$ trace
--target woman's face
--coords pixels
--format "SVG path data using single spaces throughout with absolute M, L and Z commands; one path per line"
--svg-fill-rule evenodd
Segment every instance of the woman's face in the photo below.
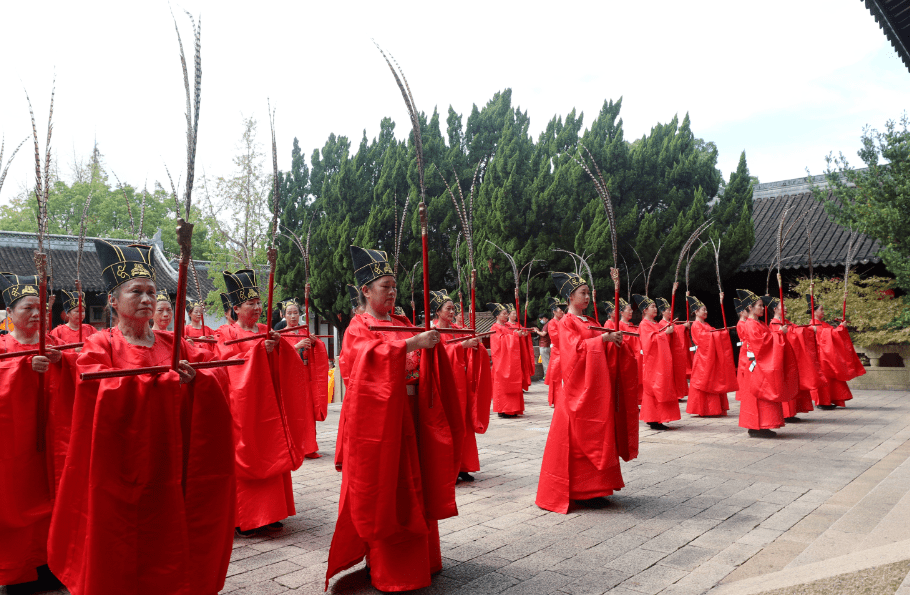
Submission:
M 67 323 L 73 325 L 80 324 L 84 317 L 84 305 L 80 308 L 77 304 L 77 307 L 65 313 L 65 318 Z
M 706 320 L 708 313 L 707 309 L 704 305 L 696 310 L 695 315 L 696 320 L 702 321 Z
M 657 313 L 657 309 L 656 305 L 652 303 L 652 304 L 647 307 L 643 312 L 643 317 L 650 320 L 654 318 Z
M 391 276 L 383 276 L 362 287 L 362 291 L 370 308 L 375 312 L 381 315 L 388 314 L 394 310 L 397 293 L 397 285 L 395 279 Z
M 158 330 L 166 330 L 169 325 L 170 325 L 173 311 L 170 302 L 166 301 L 158 301 L 156 304 L 155 310 L 153 318 L 155 327 Z
M 194 323 L 198 323 L 202 320 L 203 316 L 203 310 L 202 306 L 196 305 L 193 309 L 190 314 L 190 318 Z
M 40 301 L 38 297 L 29 296 L 22 298 L 15 303 L 13 308 L 7 311 L 15 328 L 27 336 L 32 336 L 39 331 L 41 315 L 40 314 Z
M 753 304 L 749 309 L 750 314 L 760 318 L 764 313 L 764 306 L 763 301 L 759 300 Z
M 518 315 L 517 311 L 512 310 L 514 311 L 509 311 L 509 322 L 513 323 L 517 323 L 518 319 Z
M 570 306 L 578 309 L 582 311 L 586 310 L 590 302 L 590 288 L 586 285 L 581 285 L 572 292 L 569 297 Z
M 287 327 L 292 327 L 299 326 L 300 320 L 300 311 L 297 305 L 290 305 L 286 307 L 285 314 L 285 318 L 287 322 Z
M 671 313 L 670 309 L 666 309 L 661 312 L 662 317 L 664 320 L 669 321 L 670 319 Z
M 557 307 L 554 311 L 554 317 L 556 320 L 560 320 L 565 314 L 565 312 L 562 307 Z
M 453 301 L 446 301 L 442 307 L 437 311 L 437 316 L 440 321 L 450 324 L 454 321 L 455 317 L 455 309 Z
M 499 312 L 497 316 L 497 323 L 501 324 L 505 324 L 508 321 L 509 315 L 508 311 L 504 310 Z
M 130 320 L 147 323 L 154 315 L 156 304 L 156 284 L 150 279 L 136 278 L 128 281 L 119 287 L 120 291 L 116 295 L 112 295 L 111 304 L 116 310 L 120 320 Z
M 234 309 L 238 317 L 238 321 L 242 322 L 247 328 L 253 325 L 259 320 L 262 310 L 261 300 L 258 297 L 253 299 L 249 300 L 238 306 L 234 306 Z
M 621 312 L 621 318 L 623 322 L 627 322 L 631 320 L 634 312 L 630 305 L 626 305 Z

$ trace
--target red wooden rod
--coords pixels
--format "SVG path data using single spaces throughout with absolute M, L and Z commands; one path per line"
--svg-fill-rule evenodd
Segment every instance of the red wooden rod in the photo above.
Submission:
M 76 279 L 75 284 L 78 297 L 78 310 L 80 314 L 78 339 L 80 342 L 83 341 L 83 330 L 82 325 L 84 316 L 83 307 L 83 298 L 81 288 L 81 281 L 78 279 Z
M 728 328 L 724 308 L 723 304 L 723 300 L 721 297 L 720 302 L 720 308 L 722 313 L 723 323 L 725 328 Z
M 43 257 L 43 261 L 38 263 L 38 270 L 40 277 L 39 293 L 40 307 L 40 315 L 39 338 L 38 354 L 44 356 L 46 352 L 47 314 L 46 309 L 47 293 L 46 256 L 36 254 L 36 259 Z M 37 413 L 37 441 L 36 448 L 38 452 L 44 452 L 46 445 L 45 429 L 46 425 L 46 415 L 45 374 L 38 374 L 38 393 L 36 401 Z
M 458 343 L 466 341 L 475 338 L 481 339 L 495 334 L 495 331 L 488 331 L 490 332 L 481 333 L 471 336 L 460 337 L 456 338 L 446 341 L 447 344 Z
M 192 341 L 196 343 L 216 344 L 218 340 L 213 337 L 201 336 L 203 337 L 184 337 L 188 340 Z
M 270 335 L 267 333 L 261 333 L 245 337 L 231 340 L 224 342 L 224 345 L 230 345 L 258 339 L 267 339 Z M 307 330 L 305 326 L 299 325 L 294 327 L 288 327 L 278 330 L 272 330 L 271 332 L 282 334 L 295 330 Z
M 407 332 L 418 333 L 427 332 L 423 327 L 391 326 L 372 325 L 368 326 L 368 330 L 373 331 L 402 332 Z M 470 329 L 461 329 L 449 328 L 441 329 L 437 328 L 430 330 L 435 330 L 443 334 L 472 334 L 475 332 Z
M 188 264 L 188 259 L 182 256 L 178 268 L 178 283 L 175 303 L 174 334 L 175 338 L 172 355 L 171 368 L 176 370 L 181 359 L 181 345 L 182 341 L 178 339 L 184 335 L 185 317 L 186 295 Z
M 593 330 L 611 332 L 617 332 L 616 330 L 604 327 L 596 326 L 591 325 L 586 328 L 589 330 Z M 625 331 L 618 331 L 625 336 L 641 336 L 637 333 Z
M 171 366 L 154 366 L 141 368 L 103 371 L 99 372 L 81 373 L 80 377 L 83 381 L 122 377 L 128 377 L 149 374 L 156 374 L 171 371 Z M 197 370 L 215 368 L 235 366 L 244 364 L 247 360 L 243 359 L 233 359 L 231 360 L 220 360 L 205 362 L 190 363 L 191 367 Z
M 40 355 L 40 349 L 30 349 L 32 350 L 27 350 L 15 352 L 11 352 L 0 354 L 0 360 L 23 356 Z M 82 347 L 85 343 L 79 342 L 77 343 L 58 345 L 50 345 L 48 348 L 60 351 L 61 350 L 72 349 Z

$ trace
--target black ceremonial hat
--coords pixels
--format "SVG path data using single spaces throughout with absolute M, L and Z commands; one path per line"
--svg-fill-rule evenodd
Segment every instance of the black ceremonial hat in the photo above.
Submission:
M 749 290 L 736 289 L 737 294 L 741 302 L 741 309 L 746 310 L 754 304 L 761 300 L 761 298 Z
M 734 302 L 735 310 L 737 314 L 741 313 L 745 308 L 742 303 L 742 300 L 738 297 L 734 297 Z
M 296 297 L 291 298 L 287 299 L 280 303 L 279 306 L 282 313 L 286 312 L 286 310 L 289 306 L 294 305 L 300 309 L 300 304 Z
M 430 304 L 431 312 L 435 313 L 441 308 L 442 308 L 447 301 L 452 301 L 452 298 L 447 294 L 447 290 L 443 289 L 439 291 L 430 291 Z
M 813 297 L 811 294 L 805 294 L 804 297 L 807 303 L 807 307 L 806 314 L 812 315 Z M 817 301 L 815 301 L 814 304 L 815 309 L 818 309 L 820 307 L 820 303 Z
M 514 304 L 510 302 L 510 303 L 504 305 L 507 311 L 511 313 L 516 311 L 516 308 Z
M 396 306 L 394 310 L 394 314 L 398 316 L 406 316 L 404 309 L 400 306 Z
M 100 239 L 93 240 L 102 268 L 102 277 L 110 292 L 129 280 L 142 278 L 155 281 L 155 269 L 152 263 L 152 247 L 147 245 L 133 244 L 126 246 L 115 245 Z
M 557 290 L 562 298 L 567 301 L 572 292 L 579 287 L 588 284 L 586 280 L 580 276 L 574 273 L 556 272 L 551 272 L 551 278 Z
M 508 311 L 508 308 L 502 304 L 498 303 L 487 303 L 486 306 L 489 312 L 493 313 L 494 317 L 498 317 L 499 314 L 504 311 Z
M 655 303 L 658 309 L 658 311 L 661 315 L 665 311 L 670 309 L 670 305 L 665 298 L 659 297 L 655 299 Z
M 347 291 L 351 304 L 351 309 L 356 309 L 360 304 L 360 290 L 353 285 L 347 283 L 346 287 Z
M 161 289 L 156 294 L 156 302 L 164 301 L 166 302 L 170 302 L 170 297 L 166 290 Z M 220 294 L 223 295 L 225 294 Z
M 765 307 L 773 310 L 779 306 L 780 300 L 778 297 L 774 297 L 767 295 L 760 297 Z
M 694 314 L 696 311 L 702 307 L 705 307 L 704 303 L 700 301 L 697 297 L 691 295 L 686 297 L 687 303 L 690 313 Z
M 64 298 L 62 303 L 63 309 L 66 312 L 77 309 L 79 304 L 79 300 L 80 292 L 74 291 L 61 290 Z M 85 302 L 85 296 L 84 292 L 81 292 L 83 305 Z
M 351 245 L 350 248 L 353 264 L 355 277 L 359 287 L 366 285 L 374 280 L 384 276 L 393 276 L 394 272 L 388 261 L 387 253 L 383 251 L 367 249 Z
M 648 297 L 638 294 L 633 294 L 632 297 L 633 301 L 638 309 L 643 313 L 647 308 L 656 303 Z
M 188 315 L 198 306 L 202 306 L 204 310 L 204 304 L 197 300 L 187 297 L 186 300 L 186 304 L 185 308 Z
M 11 273 L 0 273 L 0 292 L 2 292 L 3 301 L 7 308 L 11 308 L 14 303 L 23 298 L 31 296 L 35 297 L 39 297 L 39 284 L 37 275 L 22 276 Z
M 260 291 L 256 279 L 256 274 L 253 270 L 247 269 L 243 269 L 235 272 L 223 271 L 223 277 L 228 291 L 227 294 L 232 306 L 237 306 L 241 305 L 247 301 L 261 298 Z
M 548 306 L 551 311 L 553 311 L 557 308 L 562 308 L 563 310 L 567 310 L 568 306 L 565 302 L 557 298 L 552 297 L 548 297 Z
M 236 321 L 238 317 L 231 304 L 229 296 L 225 293 L 219 293 L 224 312 L 229 312 L 230 319 Z

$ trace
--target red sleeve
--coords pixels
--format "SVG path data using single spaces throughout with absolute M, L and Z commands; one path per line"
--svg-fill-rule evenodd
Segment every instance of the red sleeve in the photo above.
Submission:
M 661 403 L 680 399 L 674 368 L 674 356 L 671 337 L 667 334 L 661 324 L 643 320 L 639 326 L 640 336 L 643 353 L 643 368 L 644 376 L 642 380 L 645 386 Z
M 695 352 L 690 383 L 692 387 L 705 392 L 718 393 L 725 393 L 738 390 L 737 372 L 729 332 L 725 331 L 716 332 L 709 324 L 695 322 L 692 326 L 692 336 L 697 348 Z
M 748 389 L 751 394 L 768 401 L 779 402 L 789 401 L 795 398 L 799 387 L 798 370 L 792 350 L 782 334 L 773 332 L 756 320 L 748 319 L 743 326 L 743 347 L 750 362 L 744 374 L 749 374 Z

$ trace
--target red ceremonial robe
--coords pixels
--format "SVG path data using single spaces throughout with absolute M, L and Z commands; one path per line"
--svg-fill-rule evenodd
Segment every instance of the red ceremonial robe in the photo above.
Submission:
M 281 340 L 271 354 L 266 353 L 263 338 L 225 346 L 224 341 L 267 332 L 267 325 L 258 324 L 256 333 L 244 331 L 237 325 L 220 328 L 216 348 L 217 359 L 247 358 L 245 365 L 227 368 L 230 375 L 230 397 L 234 426 L 237 485 L 237 525 L 242 530 L 249 530 L 264 526 L 296 514 L 290 472 L 299 468 L 306 453 L 317 451 L 313 400 L 309 393 L 302 362 L 297 353 Z M 324 378 L 319 393 L 325 395 Z
M 60 362 L 52 365 L 44 375 L 44 399 L 38 399 L 38 374 L 32 370 L 32 355 L 0 360 L 0 584 L 9 585 L 37 580 L 36 568 L 47 563 L 47 541 L 53 503 L 62 473 L 69 439 L 74 393 L 75 355 L 74 351 L 64 351 Z M 37 349 L 37 345 L 23 345 L 9 334 L 0 336 L 0 353 L 15 352 Z M 43 401 L 46 414 L 44 427 L 39 429 L 38 404 Z M 44 433 L 44 451 L 39 453 L 37 446 L 38 431 Z M 57 339 L 48 336 L 47 345 L 60 344 Z
M 492 380 L 489 354 L 481 343 L 474 349 L 465 349 L 462 342 L 444 344 L 454 374 L 455 384 L 465 423 L 464 438 L 459 472 L 475 472 L 480 470 L 478 450 L 475 434 L 483 434 L 488 430 L 492 392 Z M 442 341 L 446 342 L 447 336 L 442 335 Z
M 620 456 L 627 461 L 637 456 L 638 447 L 637 400 L 637 364 L 630 347 L 624 343 L 620 346 L 603 342 L 601 332 L 587 329 L 592 320 L 567 313 L 560 322 L 561 361 L 565 393 L 556 403 L 544 453 L 536 500 L 536 504 L 543 509 L 566 514 L 572 499 L 587 499 L 610 495 L 624 486 L 619 463 Z
M 304 364 L 304 379 L 309 388 L 306 395 L 312 399 L 314 419 L 317 422 L 325 421 L 327 414 L 328 396 L 326 392 L 329 366 L 326 345 L 320 340 L 313 337 L 313 344 L 308 351 L 296 350 Z M 308 335 L 304 329 L 290 332 L 281 335 L 292 347 Z M 321 456 L 317 451 L 305 453 L 305 458 L 315 459 Z
M 559 335 L 559 324 L 560 320 L 554 317 L 547 325 L 548 335 L 551 342 L 551 348 L 548 368 L 545 375 L 545 382 L 548 386 L 548 404 L 552 406 L 556 403 L 563 393 L 563 382 L 560 362 Z
M 671 336 L 671 349 L 673 353 L 673 369 L 676 388 L 678 396 L 678 400 L 683 398 L 689 394 L 688 380 L 691 374 L 693 352 L 689 350 L 692 345 L 690 338 L 689 330 L 681 324 L 677 324 Z M 664 325 L 670 322 L 664 321 Z
M 741 402 L 739 420 L 739 427 L 758 430 L 784 427 L 782 403 L 796 398 L 799 387 L 798 369 L 793 352 L 786 341 L 783 334 L 773 332 L 763 323 L 750 318 L 738 324 L 739 334 L 743 342 L 741 354 L 745 354 L 745 367 L 742 355 L 738 379 L 739 389 L 735 398 Z
M 345 426 L 339 429 L 338 444 L 343 444 L 344 460 L 338 518 L 329 553 L 326 586 L 330 578 L 367 557 L 373 586 L 382 591 L 402 591 L 427 587 L 431 582 L 431 574 L 442 569 L 437 520 L 457 515 L 454 487 L 460 464 L 464 427 L 454 374 L 444 348 L 407 353 L 406 341 L 412 333 L 369 331 L 369 326 L 407 325 L 407 318 L 392 315 L 389 322 L 364 314 L 354 318 L 345 333 L 343 356 L 350 373 L 345 402 Z M 418 394 L 409 396 L 406 385 L 415 383 L 419 377 L 428 380 L 420 382 Z
M 692 323 L 691 334 L 697 348 L 694 354 L 686 413 L 700 416 L 726 416 L 729 409 L 727 393 L 738 390 L 737 374 L 729 332 L 725 330 L 717 331 L 707 323 L 696 320 Z
M 640 337 L 640 330 L 638 326 L 620 320 L 619 325 L 621 331 L 638 334 L 639 336 L 626 335 L 622 338 L 624 343 L 628 342 L 630 348 L 634 354 L 638 365 L 638 401 L 639 407 L 642 403 L 643 385 L 644 374 L 643 367 L 643 356 L 642 345 Z
M 640 420 L 647 423 L 664 423 L 681 419 L 678 400 L 682 396 L 679 392 L 678 372 L 681 366 L 675 365 L 675 358 L 685 357 L 674 350 L 674 340 L 665 331 L 667 323 L 660 321 L 654 322 L 643 319 L 639 326 L 640 338 L 642 346 L 643 374 L 642 382 L 643 388 Z
M 51 336 L 59 340 L 59 344 L 68 344 L 80 342 L 79 335 L 79 331 L 71 329 L 67 324 L 63 324 L 54 328 L 49 334 Z M 82 324 L 83 341 L 96 332 L 96 329 L 92 326 L 88 324 Z
M 521 352 L 521 339 L 512 327 L 494 323 L 490 329 L 496 333 L 490 337 L 493 365 L 493 389 L 492 406 L 494 412 L 509 414 L 521 414 L 524 410 L 522 357 Z
M 226 374 L 222 369 L 198 370 L 192 383 L 180 384 L 177 372 L 78 382 L 70 444 L 48 541 L 50 568 L 74 595 L 161 593 L 185 595 L 213 595 L 223 588 L 232 549 L 235 501 L 234 458 Z M 155 331 L 155 345 L 150 348 L 128 344 L 118 329 L 93 334 L 77 359 L 80 373 L 170 364 L 174 333 Z M 210 361 L 211 354 L 184 344 L 184 360 Z
M 531 384 L 531 379 L 534 373 L 535 365 L 533 355 L 533 344 L 530 336 L 522 337 L 518 335 L 521 357 L 522 390 L 527 391 Z M 514 323 L 508 322 L 507 325 L 517 331 L 523 328 L 519 323 Z
M 834 327 L 825 322 L 816 321 L 819 327 L 817 335 L 818 355 L 821 371 L 828 383 L 811 392 L 812 398 L 816 405 L 828 405 L 845 406 L 846 401 L 853 398 L 852 393 L 845 382 L 866 373 L 855 351 L 847 328 L 842 325 Z
M 196 329 L 190 324 L 186 324 L 184 327 L 184 336 L 191 339 L 199 337 L 210 337 L 214 335 L 214 331 L 205 325 L 200 329 Z M 195 346 L 200 349 L 211 352 L 215 352 L 215 345 L 208 343 L 194 343 Z
M 799 389 L 795 399 L 782 403 L 784 419 L 794 417 L 799 413 L 810 412 L 814 409 L 810 391 L 817 389 L 826 382 L 819 369 L 815 331 L 810 327 L 793 325 L 789 322 L 788 331 L 784 338 L 792 348 L 799 373 Z M 778 318 L 774 318 L 770 321 L 769 326 L 773 332 L 781 332 L 782 324 Z
M 346 391 L 350 383 L 351 369 L 344 356 L 344 351 L 342 348 L 342 352 L 338 354 L 336 362 Z M 339 438 L 336 443 L 334 463 L 337 471 L 342 471 L 343 455 L 343 444 Z M 345 421 L 345 407 L 343 398 L 339 418 L 338 436 L 343 436 Z M 405 317 L 399 317 L 399 319 L 403 318 L 406 322 L 406 326 L 412 326 L 411 321 Z M 362 315 L 356 313 L 351 320 L 351 324 L 356 319 Z

